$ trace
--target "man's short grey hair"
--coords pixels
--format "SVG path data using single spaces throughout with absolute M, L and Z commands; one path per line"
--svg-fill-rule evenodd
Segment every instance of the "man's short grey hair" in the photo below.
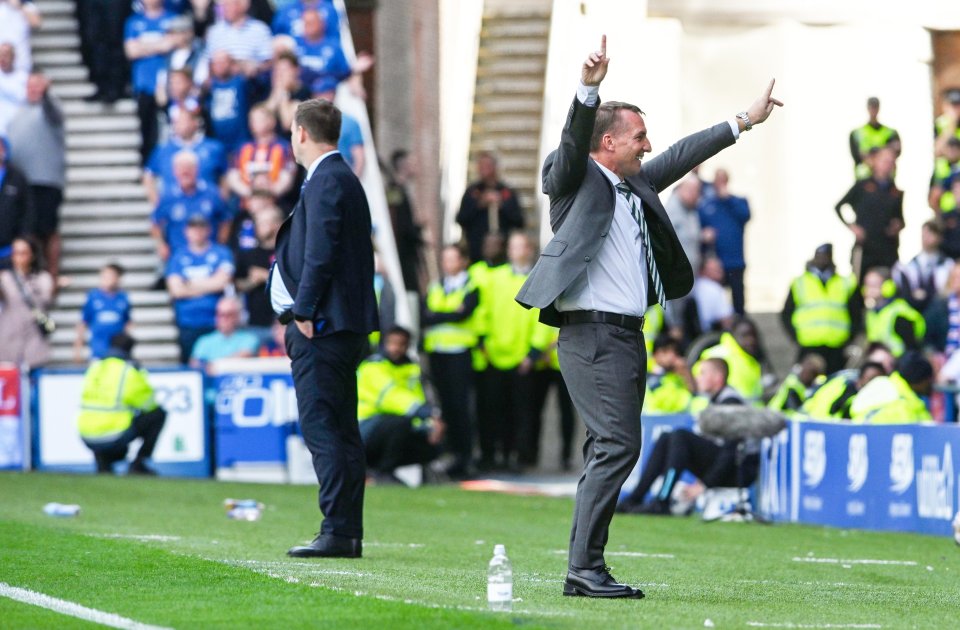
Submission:
M 172 162 L 174 165 L 181 164 L 190 164 L 194 166 L 199 166 L 199 158 L 195 152 L 188 150 L 181 150 L 174 155 Z
M 590 151 L 593 152 L 599 149 L 603 136 L 608 133 L 614 134 L 619 133 L 622 129 L 623 124 L 620 112 L 626 110 L 642 115 L 646 114 L 638 107 L 628 103 L 616 101 L 609 101 L 601 104 L 598 109 L 590 142 Z

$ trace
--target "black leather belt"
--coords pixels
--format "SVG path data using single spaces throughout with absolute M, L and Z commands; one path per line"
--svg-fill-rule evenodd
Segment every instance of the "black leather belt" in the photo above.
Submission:
M 578 310 L 574 311 L 565 311 L 560 313 L 561 324 L 605 323 L 641 332 L 644 322 L 644 317 L 640 317 L 597 311 L 591 311 Z

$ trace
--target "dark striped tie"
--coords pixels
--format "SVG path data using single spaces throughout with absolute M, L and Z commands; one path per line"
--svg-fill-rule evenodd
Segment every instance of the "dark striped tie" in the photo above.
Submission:
M 657 300 L 662 308 L 666 309 L 666 299 L 657 265 L 653 255 L 648 227 L 643 214 L 635 201 L 633 193 L 629 187 L 624 181 L 616 185 L 617 190 L 624 196 L 629 205 L 631 214 L 634 219 L 639 226 L 644 247 L 647 266 L 652 283 L 657 296 Z

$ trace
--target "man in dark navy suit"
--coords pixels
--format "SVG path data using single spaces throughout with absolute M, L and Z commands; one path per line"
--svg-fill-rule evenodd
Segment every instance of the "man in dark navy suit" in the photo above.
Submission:
M 329 101 L 313 99 L 299 104 L 291 129 L 294 158 L 308 170 L 299 201 L 279 230 L 269 290 L 273 308 L 286 328 L 285 343 L 292 369 L 302 434 L 312 457 L 319 483 L 319 506 L 324 518 L 318 535 L 310 544 L 291 548 L 287 555 L 298 557 L 360 557 L 365 470 L 364 448 L 358 428 L 356 371 L 368 348 L 367 335 L 378 328 L 370 213 L 362 186 L 336 149 L 342 113 Z

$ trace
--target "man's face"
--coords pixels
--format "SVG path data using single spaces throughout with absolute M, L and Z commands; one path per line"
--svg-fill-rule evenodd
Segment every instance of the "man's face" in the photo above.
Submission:
M 198 168 L 195 162 L 187 160 L 182 160 L 174 162 L 174 175 L 180 187 L 185 190 L 191 190 L 196 186 L 198 172 Z
M 104 291 L 111 292 L 115 291 L 119 286 L 120 277 L 117 273 L 116 270 L 111 267 L 106 267 L 101 270 L 99 276 L 100 286 Z
M 882 299 L 882 286 L 885 278 L 880 274 L 871 272 L 868 272 L 863 281 L 863 291 L 865 299 L 876 301 Z
M 483 239 L 482 250 L 482 254 L 485 260 L 494 260 L 500 258 L 504 252 L 504 244 L 503 237 L 499 234 L 489 234 Z
M 247 6 L 244 0 L 223 0 L 221 4 L 224 19 L 228 22 L 233 22 L 238 20 L 244 16 Z
M 722 169 L 718 169 L 715 174 L 714 179 L 714 185 L 717 195 L 721 197 L 727 196 L 729 177 L 728 172 Z
M 716 282 L 721 283 L 724 278 L 724 270 L 721 261 L 717 258 L 711 258 L 704 262 L 703 275 L 707 278 Z
M 625 178 L 638 174 L 641 169 L 641 161 L 644 155 L 652 150 L 643 118 L 638 113 L 628 110 L 619 110 L 619 124 L 613 129 L 614 133 L 605 135 L 604 142 L 609 138 L 608 150 L 613 151 L 612 160 L 619 175 Z
M 922 228 L 921 237 L 922 248 L 926 251 L 934 251 L 939 249 L 941 241 L 939 234 L 925 226 Z
M 670 347 L 666 347 L 654 352 L 653 354 L 653 358 L 656 364 L 661 368 L 668 371 L 672 371 L 673 370 L 677 360 L 679 358 L 674 350 Z
M 405 334 L 395 333 L 387 335 L 384 341 L 384 353 L 389 360 L 395 363 L 403 359 L 406 355 L 409 348 L 409 341 Z
M 262 242 L 272 240 L 276 235 L 281 225 L 281 221 L 277 210 L 273 209 L 265 209 L 254 217 L 255 232 L 258 240 Z
M 43 75 L 37 74 L 31 74 L 28 79 L 26 87 L 26 97 L 28 102 L 33 103 L 38 103 L 42 100 L 47 88 L 47 81 Z
M 814 267 L 821 270 L 825 270 L 833 267 L 832 254 L 827 252 L 818 252 L 814 254 L 813 263 Z
M 174 118 L 173 127 L 175 134 L 181 139 L 186 141 L 192 139 L 196 134 L 199 128 L 199 122 L 196 116 L 192 113 L 181 109 L 178 115 Z
M 232 73 L 233 60 L 228 52 L 220 50 L 214 53 L 211 59 L 210 68 L 211 74 L 218 79 L 227 79 Z
M 210 242 L 211 227 L 207 224 L 188 224 L 185 231 L 188 243 L 192 246 L 196 248 L 202 247 Z
M 272 134 L 276 127 L 276 121 L 271 113 L 263 109 L 254 109 L 249 116 L 249 123 L 251 132 L 255 137 L 264 136 Z
M 723 386 L 723 379 L 722 375 L 715 367 L 708 363 L 704 363 L 695 377 L 698 393 L 709 396 L 715 394 L 721 390 Z
M 455 276 L 463 271 L 466 267 L 465 262 L 461 253 L 457 248 L 449 247 L 443 250 L 441 260 L 441 266 L 443 274 L 447 276 Z
M 529 265 L 532 260 L 532 247 L 527 236 L 520 234 L 515 234 L 509 238 L 507 255 L 511 264 L 518 267 L 524 267 Z
M 895 167 L 895 155 L 892 150 L 882 149 L 874 156 L 873 163 L 873 173 L 876 179 L 881 180 L 885 180 L 890 177 Z
M 487 155 L 483 155 L 477 159 L 477 169 L 478 177 L 482 180 L 495 180 L 497 177 L 497 164 L 495 159 Z
M 303 37 L 309 41 L 315 41 L 323 38 L 325 34 L 325 22 L 317 10 L 309 9 L 303 13 L 302 17 L 303 31 Z
M 695 209 L 700 201 L 701 185 L 699 180 L 695 178 L 687 178 L 680 182 L 677 189 L 677 193 L 680 200 L 684 207 L 688 209 Z
M 895 359 L 891 353 L 887 350 L 882 348 L 877 348 L 867 356 L 867 361 L 876 363 L 883 366 L 886 375 L 892 373 L 895 365 Z
M 734 337 L 738 344 L 747 352 L 752 356 L 756 356 L 759 351 L 759 340 L 755 328 L 750 324 L 746 322 L 742 322 L 733 331 Z
M 239 306 L 236 302 L 230 301 L 223 301 L 216 306 L 216 327 L 219 332 L 227 335 L 231 334 L 238 328 L 240 319 L 240 311 Z
M 871 120 L 875 120 L 878 116 L 879 110 L 879 105 L 869 104 L 867 108 L 868 115 Z

